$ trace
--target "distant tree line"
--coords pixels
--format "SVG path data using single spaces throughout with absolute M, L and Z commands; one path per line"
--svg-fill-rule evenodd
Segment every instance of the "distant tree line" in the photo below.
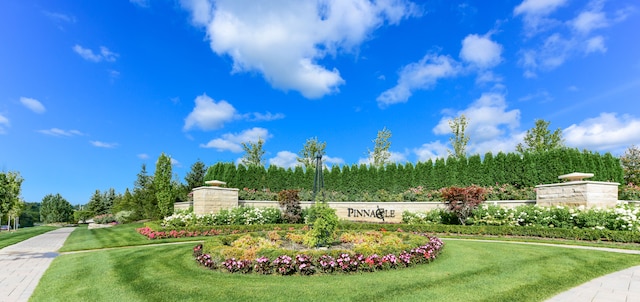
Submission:
M 399 164 L 389 163 L 382 167 L 366 164 L 335 166 L 324 169 L 325 189 L 347 194 L 354 190 L 373 192 L 381 189 L 393 193 L 401 193 L 409 188 L 421 186 L 427 189 L 438 189 L 450 186 L 466 186 L 470 185 L 489 186 L 497 184 L 509 184 L 518 187 L 530 187 L 541 184 L 557 183 L 559 175 L 575 172 L 592 173 L 596 176 L 588 180 L 623 182 L 623 170 L 619 159 L 608 153 L 602 154 L 595 152 L 566 148 L 562 148 L 544 152 L 506 153 L 500 152 L 496 154 L 486 153 L 483 158 L 477 154 L 464 159 L 453 156 L 424 162 Z M 228 187 L 255 189 L 259 190 L 266 189 L 276 192 L 285 189 L 312 189 L 315 170 L 311 167 L 282 168 L 272 165 L 267 168 L 255 165 L 247 166 L 224 162 L 219 162 L 209 167 L 204 179 L 226 181 Z

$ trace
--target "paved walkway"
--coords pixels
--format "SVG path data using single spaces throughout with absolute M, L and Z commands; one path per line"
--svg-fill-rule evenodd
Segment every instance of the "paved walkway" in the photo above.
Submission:
M 69 235 L 75 228 L 69 227 L 65 227 L 48 232 L 31 238 L 13 245 L 0 249 L 0 302 L 27 301 L 33 292 L 42 276 L 58 253 L 57 252 L 62 246 Z

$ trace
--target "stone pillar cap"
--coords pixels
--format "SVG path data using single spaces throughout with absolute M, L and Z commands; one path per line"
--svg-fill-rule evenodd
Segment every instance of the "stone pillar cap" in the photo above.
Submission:
M 212 180 L 208 181 L 205 181 L 205 184 L 209 186 L 211 186 L 218 187 L 226 185 L 226 182 L 221 181 L 217 180 Z
M 575 172 L 573 173 L 567 174 L 558 176 L 558 179 L 566 179 L 569 181 L 581 181 L 585 178 L 590 178 L 594 176 L 594 174 L 592 173 L 585 173 Z

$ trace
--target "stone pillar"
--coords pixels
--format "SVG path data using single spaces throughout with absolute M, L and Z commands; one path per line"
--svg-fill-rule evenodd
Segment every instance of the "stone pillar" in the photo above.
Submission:
M 616 206 L 618 201 L 618 189 L 619 183 L 588 181 L 582 179 L 594 176 L 590 173 L 572 173 L 560 176 L 557 178 L 569 180 L 567 182 L 541 185 L 536 186 L 537 192 L 536 204 L 540 206 L 584 206 L 589 208 L 596 207 L 606 208 Z
M 205 182 L 206 186 L 194 188 L 193 191 L 193 209 L 195 214 L 200 215 L 212 213 L 217 213 L 222 209 L 229 209 L 238 207 L 238 188 L 229 188 L 223 187 L 226 183 L 216 180 Z

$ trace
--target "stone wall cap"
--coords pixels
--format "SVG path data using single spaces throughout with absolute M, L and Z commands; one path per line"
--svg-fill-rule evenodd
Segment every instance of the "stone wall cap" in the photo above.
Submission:
M 566 179 L 569 181 L 581 181 L 586 178 L 590 178 L 594 176 L 594 174 L 592 173 L 587 173 L 573 172 L 575 173 L 571 173 L 563 175 L 558 176 L 558 179 Z
M 205 181 L 205 184 L 211 186 L 215 186 L 217 187 L 226 185 L 226 182 L 221 181 L 217 180 L 211 180 L 209 181 Z

